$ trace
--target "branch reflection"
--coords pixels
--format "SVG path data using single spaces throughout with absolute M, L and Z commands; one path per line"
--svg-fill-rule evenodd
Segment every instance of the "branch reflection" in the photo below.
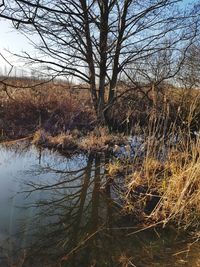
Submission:
M 47 266 L 47 258 L 50 266 L 52 266 L 52 262 L 65 266 L 92 266 L 97 266 L 97 258 L 99 267 L 104 263 L 113 262 L 113 254 L 115 250 L 111 248 L 111 234 L 108 228 L 112 228 L 113 224 L 116 224 L 120 208 L 110 195 L 114 194 L 117 195 L 118 193 L 114 183 L 107 183 L 108 177 L 106 168 L 106 164 L 110 160 L 104 155 L 89 155 L 85 163 L 85 167 L 77 168 L 78 164 L 69 169 L 69 164 L 67 169 L 63 168 L 59 169 L 51 166 L 41 167 L 33 171 L 38 174 L 54 173 L 54 181 L 50 183 L 39 181 L 32 181 L 26 182 L 26 190 L 23 192 L 29 196 L 39 191 L 41 198 L 36 202 L 31 204 L 31 206 L 37 207 L 37 212 L 31 224 L 32 233 L 33 237 L 30 246 L 29 262 L 34 261 L 35 265 L 36 254 L 38 259 L 37 266 L 42 262 L 43 266 Z

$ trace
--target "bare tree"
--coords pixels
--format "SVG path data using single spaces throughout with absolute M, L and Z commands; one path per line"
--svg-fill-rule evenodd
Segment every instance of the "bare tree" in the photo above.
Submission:
M 200 54 L 200 46 L 199 42 L 196 42 L 189 48 L 186 54 L 185 60 L 183 66 L 182 64 L 181 70 L 178 76 L 178 80 L 180 84 L 186 88 L 186 89 L 199 88 L 200 84 L 200 62 L 199 58 Z
M 77 0 L 33 0 L 29 1 L 23 0 L 4 0 L 1 6 L 0 17 L 11 20 L 16 28 L 26 34 L 29 39 L 36 33 L 40 38 L 40 43 L 34 44 L 35 48 L 39 50 L 40 56 L 35 57 L 26 53 L 22 56 L 32 63 L 43 64 L 53 73 L 60 76 L 65 76 L 72 75 L 78 79 L 88 84 L 93 102 L 98 118 L 102 121 L 104 120 L 103 114 L 107 106 L 110 106 L 115 98 L 116 92 L 116 87 L 120 74 L 126 71 L 127 66 L 141 62 L 145 62 L 144 59 L 155 56 L 153 54 L 166 50 L 166 38 L 171 40 L 168 44 L 168 49 L 175 49 L 178 55 L 178 50 L 186 49 L 191 44 L 191 40 L 197 35 L 198 29 L 198 19 L 199 13 L 195 12 L 179 10 L 181 0 Z M 147 75 L 150 75 L 147 69 Z

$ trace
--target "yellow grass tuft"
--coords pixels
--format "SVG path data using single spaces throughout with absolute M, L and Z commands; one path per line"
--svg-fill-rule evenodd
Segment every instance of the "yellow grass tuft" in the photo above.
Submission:
M 108 129 L 103 127 L 100 127 L 96 128 L 86 136 L 82 138 L 79 145 L 82 150 L 93 152 L 98 152 L 105 151 L 109 148 L 110 144 L 111 146 L 115 144 L 115 143 L 119 143 L 124 142 L 125 138 L 121 135 L 115 135 L 109 134 Z
M 162 162 L 155 158 L 147 157 L 143 161 L 134 172 L 127 177 L 127 187 L 128 189 L 126 197 L 127 201 L 127 206 L 132 207 L 132 212 L 140 210 L 142 212 L 146 210 L 146 220 L 163 221 L 164 225 L 169 222 L 174 222 L 186 228 L 191 227 L 200 227 L 200 139 L 190 142 L 190 146 L 182 142 L 169 150 L 167 158 Z
M 43 130 L 38 130 L 35 134 L 33 138 L 32 143 L 36 145 L 41 145 L 45 147 L 54 148 L 65 150 L 75 150 L 77 147 L 77 143 L 75 138 L 72 134 L 68 133 L 62 133 L 56 136 L 52 136 Z

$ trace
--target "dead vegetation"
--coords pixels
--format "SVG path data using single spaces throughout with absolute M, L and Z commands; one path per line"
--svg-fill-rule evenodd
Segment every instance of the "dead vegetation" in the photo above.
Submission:
M 125 94 L 114 103 L 112 107 L 107 110 L 107 117 L 108 127 L 99 125 L 91 105 L 87 91 L 78 90 L 67 84 L 63 83 L 55 84 L 51 82 L 34 89 L 26 88 L 20 88 L 21 84 L 14 88 L 9 87 L 9 96 L 6 91 L 1 91 L 0 122 L 1 140 L 20 138 L 33 135 L 32 143 L 36 145 L 55 149 L 71 153 L 97 153 L 112 152 L 121 145 L 127 146 L 127 138 L 118 132 L 137 134 L 143 138 L 143 151 L 141 155 L 137 154 L 121 162 L 117 161 L 108 165 L 106 170 L 111 177 L 119 174 L 126 174 L 125 183 L 126 193 L 124 197 L 125 201 L 124 209 L 125 213 L 129 213 L 140 221 L 146 222 L 159 221 L 164 225 L 170 221 L 174 221 L 186 228 L 192 226 L 199 227 L 200 201 L 200 144 L 198 132 L 200 128 L 200 96 L 198 90 L 186 90 L 174 88 L 169 88 L 164 91 L 157 91 L 156 98 L 149 93 L 148 98 L 143 97 L 144 93 L 131 92 L 129 95 Z
M 36 130 L 42 129 L 53 136 L 72 131 L 77 130 L 80 135 L 86 135 L 97 127 L 101 127 L 98 122 L 91 101 L 87 87 L 83 85 L 75 86 L 66 82 L 60 81 L 52 81 L 48 82 L 37 80 L 14 78 L 6 80 L 7 85 L 1 84 L 0 97 L 1 95 L 0 110 L 0 140 L 9 140 L 21 138 L 35 133 Z M 149 121 L 160 119 L 160 128 L 165 128 L 166 133 L 171 130 L 170 127 L 173 124 L 182 129 L 186 129 L 191 132 L 197 131 L 200 127 L 200 95 L 198 90 L 179 89 L 165 84 L 153 90 L 150 85 L 143 86 L 133 88 L 128 84 L 123 84 L 123 86 L 119 86 L 117 95 L 113 105 L 106 108 L 104 113 L 105 121 L 110 133 L 118 133 L 133 134 L 144 133 L 149 126 Z M 91 139 L 94 139 L 94 134 L 91 134 Z
M 159 156 L 161 155 L 152 143 L 153 148 L 152 150 L 151 143 L 143 159 L 140 158 L 140 162 L 135 162 L 135 167 L 131 173 L 126 178 L 126 183 L 127 189 L 125 197 L 126 205 L 124 206 L 125 212 L 136 216 L 139 221 L 148 223 L 159 222 L 164 226 L 169 223 L 175 223 L 187 230 L 188 228 L 199 229 L 200 199 L 200 139 L 198 136 L 196 140 L 188 139 L 188 140 L 180 138 L 178 142 L 165 147 L 167 151 L 164 158 Z
M 2 89 L 0 92 L 1 97 L 0 110 L 0 129 L 1 139 L 14 139 L 21 138 L 34 133 L 34 132 L 42 128 L 53 135 L 59 134 L 66 131 L 76 129 L 86 131 L 90 130 L 95 126 L 93 126 L 95 118 L 94 113 L 90 107 L 90 100 L 86 91 L 82 92 L 80 97 L 78 89 L 71 88 L 69 84 L 49 82 L 50 83 L 44 83 L 37 87 L 31 88 L 33 81 L 26 81 L 17 80 L 14 87 L 8 85 L 6 91 Z M 14 80 L 11 80 L 10 84 L 13 85 Z
M 115 145 L 119 145 L 127 143 L 127 138 L 121 134 L 115 135 L 109 134 L 107 129 L 102 127 L 98 127 L 93 130 L 86 135 L 81 136 L 80 133 L 76 130 L 71 131 L 62 133 L 55 136 L 50 135 L 49 133 L 41 129 L 35 132 L 33 138 L 32 143 L 38 146 L 46 147 L 55 149 L 66 152 L 75 153 L 96 153 L 109 152 Z

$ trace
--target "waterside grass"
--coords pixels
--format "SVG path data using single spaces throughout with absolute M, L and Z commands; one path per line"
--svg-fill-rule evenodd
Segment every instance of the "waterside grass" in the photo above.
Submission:
M 138 221 L 145 222 L 148 224 L 160 222 L 164 227 L 169 223 L 174 223 L 182 228 L 186 229 L 190 228 L 195 229 L 199 229 L 200 223 L 200 143 L 200 139 L 198 136 L 195 140 L 181 139 L 173 145 L 172 144 L 167 148 L 167 153 L 164 158 L 158 156 L 158 151 L 146 151 L 146 153 L 139 163 L 135 165 L 132 172 L 126 177 L 126 193 L 124 197 L 126 203 L 124 207 L 126 213 L 133 215 L 134 213 Z
M 89 96 L 85 91 L 71 89 L 69 84 L 62 84 L 46 83 L 37 90 L 21 88 L 16 89 L 10 88 L 9 92 L 10 98 L 5 92 L 1 90 L 0 121 L 0 141 L 19 139 L 30 136 L 34 145 L 58 150 L 69 153 L 114 153 L 121 145 L 128 148 L 126 157 L 109 162 L 106 167 L 108 177 L 121 176 L 124 180 L 123 212 L 133 217 L 138 221 L 147 225 L 153 223 L 160 223 L 164 226 L 171 222 L 186 229 L 191 228 L 199 229 L 200 219 L 200 138 L 198 134 L 200 122 L 200 93 L 196 90 L 192 91 L 176 89 L 167 89 L 164 95 L 158 92 L 157 100 L 147 103 L 140 94 L 134 92 L 116 102 L 109 111 L 112 116 L 116 115 L 112 127 L 107 127 L 98 124 Z M 122 127 L 124 132 L 139 136 L 142 140 L 141 149 L 131 155 L 129 148 L 128 137 L 121 133 Z
M 42 129 L 37 130 L 35 133 L 32 140 L 32 144 L 43 147 L 56 149 L 65 152 L 78 153 L 82 152 L 83 153 L 92 153 L 94 154 L 99 153 L 110 152 L 115 145 L 121 145 L 127 143 L 127 137 L 121 134 L 114 134 L 116 135 L 109 134 L 107 129 L 103 127 L 96 127 L 94 130 L 85 135 L 80 135 L 80 133 L 76 130 L 71 131 L 59 134 L 60 135 L 53 136 L 49 133 Z

